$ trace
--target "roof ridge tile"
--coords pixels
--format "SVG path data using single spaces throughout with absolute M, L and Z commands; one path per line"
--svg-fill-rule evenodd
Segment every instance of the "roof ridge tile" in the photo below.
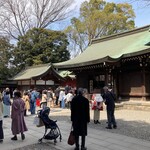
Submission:
M 119 33 L 110 35 L 103 37 L 102 37 L 95 39 L 92 40 L 91 45 L 93 44 L 100 43 L 101 42 L 110 40 L 122 37 L 130 35 L 141 32 L 148 30 L 146 31 L 150 32 L 150 25 L 146 25 L 148 26 L 145 26 L 133 29 L 132 30 L 126 31 Z

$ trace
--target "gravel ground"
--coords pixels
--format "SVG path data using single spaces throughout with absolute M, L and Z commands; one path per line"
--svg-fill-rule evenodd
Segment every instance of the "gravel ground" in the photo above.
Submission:
M 100 119 L 101 124 L 94 124 L 93 121 L 93 111 L 91 111 L 91 121 L 89 124 L 89 128 L 94 128 L 100 130 L 104 130 L 110 132 L 119 134 L 124 135 L 126 135 L 130 137 L 133 137 L 145 140 L 150 141 L 150 112 L 146 111 L 125 110 L 117 110 L 115 111 L 115 115 L 117 123 L 118 128 L 114 130 L 115 129 L 109 130 L 105 128 L 107 126 L 106 110 L 102 111 L 101 110 Z M 54 120 L 54 118 L 58 120 L 69 121 L 70 123 L 70 111 L 65 112 L 67 113 L 64 112 L 62 116 L 62 113 L 52 113 L 51 116 Z
M 112 129 L 112 130 L 104 128 L 107 126 L 106 111 L 104 110 L 105 111 L 101 111 L 100 118 L 100 120 L 101 124 L 94 124 L 93 121 L 93 111 L 91 111 L 91 121 L 89 124 L 89 129 L 92 128 L 94 128 L 98 130 L 105 130 L 105 131 L 119 134 L 137 138 L 145 140 L 150 141 L 150 112 L 146 111 L 125 110 L 117 110 L 115 111 L 115 115 L 117 123 L 118 128 L 116 129 Z M 50 115 L 52 119 L 60 121 L 65 121 L 70 122 L 70 110 L 64 109 L 66 110 L 60 111 L 52 111 Z M 49 149 L 54 150 L 58 150 L 50 144 L 46 143 L 42 144 L 38 144 L 32 145 L 17 149 L 15 150 L 47 150 Z

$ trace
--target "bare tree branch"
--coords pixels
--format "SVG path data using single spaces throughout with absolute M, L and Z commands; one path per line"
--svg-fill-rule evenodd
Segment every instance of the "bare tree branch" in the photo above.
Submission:
M 0 32 L 6 32 L 3 34 L 8 34 L 13 38 L 17 39 L 19 35 L 24 36 L 27 31 L 28 30 L 34 27 L 40 28 L 44 28 L 48 27 L 51 23 L 65 19 L 69 14 L 71 10 L 71 8 L 70 8 L 74 1 L 70 0 L 27 0 L 29 1 L 23 0 L 0 0 Z
M 32 0 L 32 3 L 34 7 L 33 6 L 34 15 L 37 21 L 36 26 L 36 27 L 45 28 L 52 23 L 58 21 L 65 19 L 68 15 L 70 11 L 69 9 L 70 5 L 71 7 L 72 1 L 66 0 L 54 0 L 56 1 L 48 0 Z
M 126 0 L 127 3 L 131 3 L 131 4 L 133 3 L 137 3 L 138 6 L 142 8 L 147 7 L 149 7 L 150 5 L 150 0 Z

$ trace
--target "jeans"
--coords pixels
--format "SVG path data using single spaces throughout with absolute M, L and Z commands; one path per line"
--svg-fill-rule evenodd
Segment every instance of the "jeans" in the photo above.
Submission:
M 56 105 L 58 105 L 58 102 L 59 96 L 56 96 Z
M 36 103 L 30 103 L 30 108 L 31 114 L 35 114 Z
M 107 110 L 107 115 L 108 123 L 108 127 L 111 127 L 111 125 L 116 126 L 116 122 L 114 114 L 114 109 L 110 110 Z

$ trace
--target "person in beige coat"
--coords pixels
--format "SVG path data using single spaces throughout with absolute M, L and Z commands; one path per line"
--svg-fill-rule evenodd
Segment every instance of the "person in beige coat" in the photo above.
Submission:
M 3 109 L 2 96 L 1 91 L 0 93 L 0 143 L 2 143 L 4 138 L 3 129 Z
M 24 92 L 23 97 L 22 98 L 25 103 L 25 107 L 24 116 L 27 116 L 27 112 L 30 108 L 30 101 L 29 97 L 28 92 Z
M 47 92 L 47 107 L 49 107 L 50 109 L 51 106 L 54 107 L 54 93 L 52 89 L 50 87 Z
M 47 92 L 48 91 L 44 90 L 42 92 L 42 101 L 41 102 L 42 106 L 40 107 L 45 108 L 47 105 Z

